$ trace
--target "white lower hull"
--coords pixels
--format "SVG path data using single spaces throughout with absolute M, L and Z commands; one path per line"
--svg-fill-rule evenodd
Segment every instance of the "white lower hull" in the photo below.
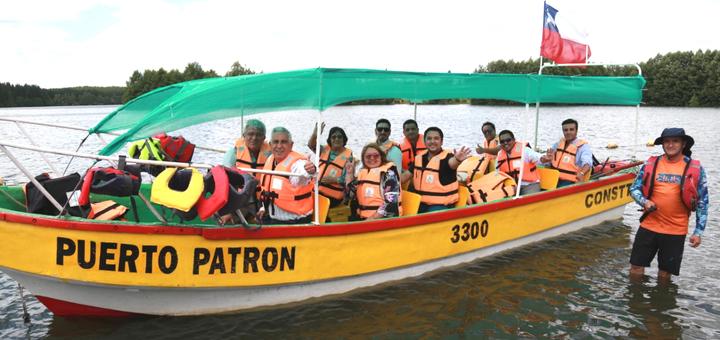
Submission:
M 82 282 L 63 280 L 1 268 L 8 274 L 37 296 L 43 296 L 83 305 L 134 313 L 160 315 L 194 315 L 230 312 L 268 306 L 282 305 L 320 297 L 345 293 L 353 290 L 421 275 L 431 271 L 468 262 L 507 250 L 561 235 L 595 225 L 607 220 L 617 219 L 623 215 L 624 205 L 541 232 L 499 244 L 458 255 L 400 268 L 356 276 L 330 280 L 309 282 L 300 284 L 235 288 L 151 288 L 88 284 Z

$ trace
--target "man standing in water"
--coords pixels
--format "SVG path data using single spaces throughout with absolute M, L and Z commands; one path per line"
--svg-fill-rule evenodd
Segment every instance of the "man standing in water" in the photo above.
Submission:
M 685 240 L 688 230 L 689 215 L 692 211 L 696 211 L 696 227 L 689 241 L 691 247 L 696 248 L 701 244 L 701 236 L 706 226 L 708 211 L 708 192 L 705 172 L 698 161 L 690 158 L 694 139 L 686 134 L 683 128 L 666 128 L 653 144 L 663 146 L 664 155 L 650 157 L 639 172 L 630 190 L 632 197 L 644 210 L 639 228 L 634 240 L 630 261 L 631 265 L 630 272 L 631 278 L 644 275 L 644 268 L 649 266 L 657 253 L 658 259 L 658 280 L 668 282 L 672 275 L 679 275 Z

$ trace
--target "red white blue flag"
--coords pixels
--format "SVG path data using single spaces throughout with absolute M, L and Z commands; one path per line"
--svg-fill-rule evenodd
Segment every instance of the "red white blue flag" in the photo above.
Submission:
M 544 7 L 544 21 L 541 48 L 541 56 L 551 60 L 559 64 L 576 63 L 586 63 L 591 54 L 589 46 L 587 42 L 587 34 L 578 30 L 569 20 L 554 7 L 545 2 Z

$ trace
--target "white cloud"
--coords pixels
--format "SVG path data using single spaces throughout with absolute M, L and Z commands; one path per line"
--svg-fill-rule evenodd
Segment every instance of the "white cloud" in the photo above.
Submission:
M 473 0 L 436 2 L 414 1 L 229 1 L 223 0 L 174 2 L 161 0 L 130 1 L 13 2 L 0 12 L 0 43 L 5 48 L 0 57 L 0 81 L 37 84 L 44 87 L 87 85 L 123 85 L 133 71 L 163 67 L 183 69 L 188 62 L 197 61 L 206 69 L 214 69 L 222 75 L 236 59 L 253 69 L 268 72 L 321 66 L 332 67 L 352 67 L 443 72 L 470 72 L 479 65 L 498 59 L 524 59 L 538 57 L 542 19 L 542 0 L 529 0 L 496 2 Z M 583 0 L 570 2 L 582 25 L 589 32 L 594 61 L 631 62 L 644 60 L 657 54 L 678 50 L 720 49 L 717 20 L 713 16 L 720 12 L 720 3 L 706 0 L 685 1 L 680 11 L 675 2 L 657 1 Z M 101 29 L 87 28 L 84 39 L 75 39 L 76 32 L 64 23 L 83 24 L 83 16 L 101 5 L 113 12 L 107 17 L 112 21 Z

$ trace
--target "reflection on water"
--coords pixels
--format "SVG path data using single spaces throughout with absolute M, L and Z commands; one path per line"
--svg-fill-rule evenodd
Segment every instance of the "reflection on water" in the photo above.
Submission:
M 661 286 L 656 283 L 656 262 L 646 271 L 648 275 L 642 282 L 631 283 L 628 278 L 630 244 L 638 225 L 639 214 L 634 206 L 627 206 L 623 221 L 611 221 L 584 231 L 420 277 L 299 305 L 230 315 L 191 317 L 147 317 L 123 319 L 73 318 L 53 317 L 35 298 L 27 297 L 32 321 L 30 328 L 22 323 L 22 310 L 15 282 L 0 272 L 0 338 L 228 338 L 367 338 L 457 337 L 462 338 L 614 338 L 720 338 L 720 268 L 717 230 L 720 220 L 719 200 L 720 176 L 720 149 L 715 146 L 720 110 L 646 108 L 641 110 L 639 136 L 634 138 L 634 108 L 596 107 L 562 107 L 541 110 L 539 145 L 546 146 L 560 137 L 559 123 L 568 116 L 580 120 L 580 136 L 589 139 L 599 159 L 636 157 L 642 159 L 659 150 L 632 145 L 636 138 L 641 145 L 668 126 L 683 126 L 697 140 L 693 155 L 702 161 L 710 179 L 711 207 L 708 228 L 699 249 L 686 248 L 681 273 L 670 285 Z M 499 129 L 511 129 L 519 136 L 529 136 L 534 128 L 533 113 L 526 114 L 523 107 L 422 106 L 418 110 L 418 120 L 422 128 L 436 124 L 445 130 L 445 146 L 472 145 L 481 138 L 480 124 L 487 120 L 495 122 Z M 323 113 L 329 126 L 342 126 L 348 132 L 350 147 L 357 151 L 371 137 L 375 120 L 385 116 L 392 122 L 394 139 L 399 137 L 401 123 L 412 114 L 412 106 L 335 107 Z M 240 119 L 204 124 L 197 129 L 180 131 L 191 141 L 210 146 L 230 146 L 239 133 Z M 268 126 L 289 125 L 297 149 L 307 153 L 305 145 L 313 123 L 305 111 L 265 114 L 262 119 Z M 62 124 L 88 127 L 104 116 L 83 111 L 83 116 L 61 116 L 56 119 Z M 60 141 L 66 149 L 75 149 L 83 134 L 68 133 L 45 138 Z M 1 139 L 24 140 L 15 130 L 0 124 Z M 197 157 L 211 163 L 220 161 L 221 155 L 200 151 Z M 36 169 L 43 168 L 42 161 L 32 155 L 21 155 Z M 90 137 L 83 150 L 96 151 L 103 145 Z M 0 162 L 0 175 L 17 172 L 10 164 Z M 20 114 L 24 119 L 46 119 L 47 115 L 34 118 L 38 108 Z M 608 150 L 601 147 L 610 142 L 621 144 L 620 149 Z M 73 162 L 74 169 L 81 170 L 90 163 Z M 686 121 L 679 119 L 688 115 L 694 118 Z M 67 158 L 57 157 L 57 161 L 66 162 Z
M 630 282 L 627 293 L 629 312 L 637 316 L 640 322 L 637 326 L 631 329 L 629 335 L 638 338 L 679 338 L 682 333 L 682 328 L 677 322 L 677 318 L 670 313 L 678 307 L 676 297 L 678 293 L 678 286 L 673 283 L 660 283 L 650 282 L 646 276 L 641 282 Z

